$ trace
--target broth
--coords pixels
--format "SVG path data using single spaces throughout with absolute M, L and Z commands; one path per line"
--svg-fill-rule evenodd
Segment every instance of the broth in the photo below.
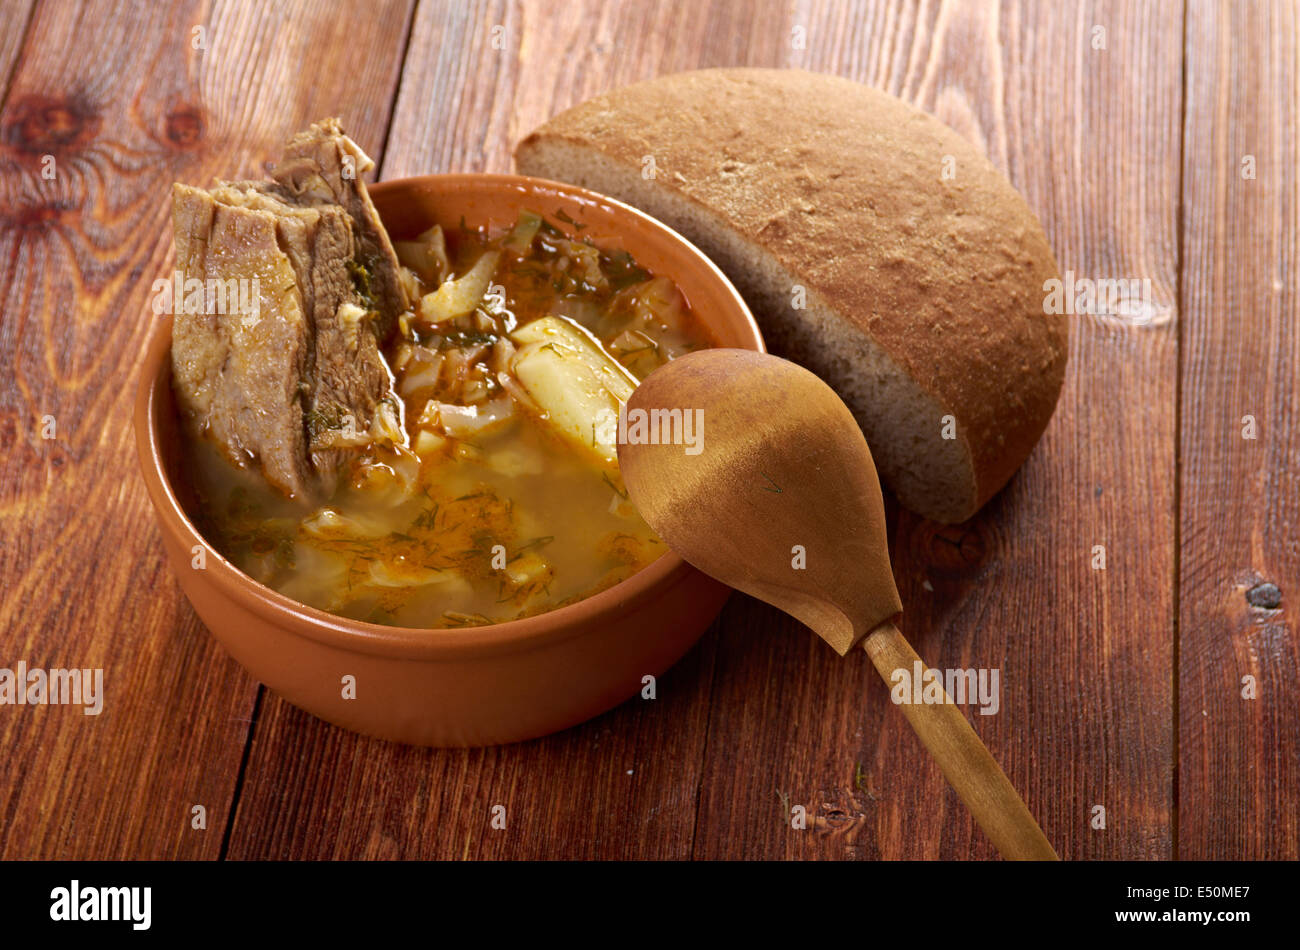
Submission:
M 586 241 L 570 239 L 540 216 L 526 211 L 510 229 L 433 229 L 410 241 L 394 241 L 416 309 L 400 316 L 395 336 L 385 350 L 408 444 L 361 443 L 347 479 L 327 503 L 310 511 L 272 490 L 258 474 L 232 466 L 211 444 L 190 445 L 191 480 L 198 492 L 200 527 L 218 550 L 252 578 L 300 602 L 340 615 L 390 625 L 435 628 L 495 623 L 543 612 L 586 597 L 631 576 L 667 550 L 627 500 L 606 426 L 639 379 L 670 358 L 711 343 L 675 284 L 643 270 L 626 253 L 605 253 Z

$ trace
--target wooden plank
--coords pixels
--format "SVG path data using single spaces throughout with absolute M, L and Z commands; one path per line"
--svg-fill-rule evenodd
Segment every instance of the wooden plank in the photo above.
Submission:
M 609 89 L 669 72 L 727 64 L 781 65 L 781 36 L 768 25 L 779 18 L 783 5 L 769 0 L 745 4 L 680 0 L 611 4 L 593 0 L 508 3 L 503 0 L 482 0 L 464 4 L 422 4 L 413 34 L 383 170 L 383 178 L 453 171 L 512 172 L 515 142 L 553 114 Z
M 0 107 L 3 107 L 21 48 L 28 33 L 35 6 L 35 0 L 16 0 L 6 4 L 3 23 L 0 23 Z
M 1295 277 L 1300 192 L 1296 177 L 1300 68 L 1297 58 L 1297 13 L 1292 3 L 1235 4 L 1192 0 L 1188 18 L 1186 143 L 1184 157 L 1181 529 L 1179 640 L 1178 855 L 1184 859 L 1297 859 L 1300 855 L 1300 817 L 1294 800 L 1300 783 L 1300 725 L 1295 698 L 1300 692 L 1300 652 L 1296 640 L 1296 599 L 1300 592 L 1300 494 L 1295 483 L 1300 447 L 1300 315 Z M 1255 698 L 1247 698 L 1245 677 L 1253 678 Z M 1261 585 L 1278 587 L 1280 598 Z
M 1028 463 L 1003 493 L 967 525 L 946 529 L 901 512 L 893 518 L 895 572 L 905 607 L 902 628 L 924 658 L 936 668 L 999 668 L 1002 709 L 989 717 L 970 712 L 977 729 L 1065 858 L 1158 858 L 1170 856 L 1172 627 L 1176 238 L 1181 46 L 1178 34 L 1146 28 L 1152 17 L 1179 18 L 1166 4 L 1108 3 L 1076 8 L 1038 3 L 909 5 L 870 4 L 801 6 L 777 32 L 804 26 L 808 43 L 797 64 L 874 84 L 934 112 L 980 146 L 1011 178 L 1042 218 L 1061 266 L 1092 277 L 1151 278 L 1153 323 L 1145 326 L 1082 316 L 1072 322 L 1071 365 L 1056 417 Z M 840 660 L 811 636 L 759 606 L 735 602 L 719 645 L 696 857 L 987 858 L 994 853 L 896 710 L 864 655 Z M 786 819 L 793 804 L 808 809 L 808 831 L 793 831 Z M 1092 547 L 1106 545 L 1107 571 L 1090 569 Z M 1107 830 L 1088 827 L 1093 805 L 1107 808 Z M 1092 26 L 1106 29 L 1106 50 L 1091 48 Z
M 343 19 L 329 2 L 284 3 L 263 11 L 231 4 L 42 4 L 35 14 L 0 122 L 0 294 L 6 302 L 0 339 L 0 628 L 6 635 L 5 666 L 104 668 L 106 700 L 97 718 L 70 707 L 7 709 L 0 721 L 0 757 L 10 778 L 0 788 L 0 858 L 215 857 L 219 854 L 258 686 L 216 647 L 186 604 L 166 564 L 137 466 L 130 419 L 154 279 L 170 272 L 169 184 L 257 174 L 290 132 L 325 114 L 339 113 L 367 149 L 381 146 L 410 16 L 408 1 L 372 4 L 366 18 Z M 207 809 L 207 830 L 191 831 L 191 806 Z M 46 416 L 54 418 L 56 438 L 40 437 Z M 47 154 L 54 158 L 54 178 L 41 177 Z M 205 49 L 194 48 L 200 25 Z
M 705 719 L 713 633 L 657 682 L 656 700 L 634 699 L 587 724 L 533 742 L 468 750 L 419 749 L 366 738 L 327 725 L 268 693 L 264 698 L 228 851 L 230 859 L 570 859 L 683 859 L 689 857 L 694 827 L 698 766 L 703 747 L 702 731 L 687 727 Z M 504 828 L 492 826 L 495 807 L 503 807 Z

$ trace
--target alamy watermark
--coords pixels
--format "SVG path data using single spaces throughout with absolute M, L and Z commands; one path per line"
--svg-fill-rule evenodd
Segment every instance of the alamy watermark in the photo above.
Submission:
M 942 704 L 978 705 L 981 715 L 995 715 L 1000 707 L 999 689 L 1000 669 L 945 669 L 925 668 L 920 660 L 915 660 L 912 669 L 896 668 L 891 675 L 891 698 L 895 704 L 937 705 Z
M 1044 281 L 1042 289 L 1044 293 L 1043 310 L 1044 314 L 1100 316 L 1110 317 L 1140 325 L 1156 322 L 1160 314 L 1154 302 L 1151 278 L 1099 278 L 1077 277 L 1072 270 L 1067 270 L 1061 278 L 1054 277 Z
M 72 879 L 68 887 L 57 887 L 51 890 L 50 919 L 57 922 L 74 921 L 117 921 L 130 922 L 134 930 L 141 931 L 151 929 L 151 886 L 96 887 L 82 885 L 78 879 Z
M 102 711 L 104 698 L 103 669 L 29 668 L 25 661 L 19 661 L 14 669 L 0 667 L 0 705 L 82 705 L 84 715 L 97 716 Z
M 151 306 L 156 316 L 165 313 L 195 315 L 228 314 L 240 316 L 242 325 L 250 328 L 260 323 L 260 278 L 201 279 L 197 278 L 185 279 L 181 270 L 176 270 L 171 278 L 159 278 L 153 282 L 151 289 L 153 296 Z
M 602 412 L 596 424 L 596 437 L 605 444 L 644 445 L 682 445 L 686 455 L 699 455 L 703 450 L 704 410 L 675 408 L 629 409 L 621 403 L 617 418 L 612 411 Z

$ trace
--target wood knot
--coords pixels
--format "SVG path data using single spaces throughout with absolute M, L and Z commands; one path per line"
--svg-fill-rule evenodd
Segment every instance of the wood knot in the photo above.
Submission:
M 100 126 L 100 116 L 86 98 L 76 95 L 65 98 L 59 98 L 41 95 L 30 95 L 20 99 L 13 105 L 3 133 L 4 141 L 14 149 L 34 155 L 55 154 L 81 148 L 94 139 Z
M 1268 582 L 1262 582 L 1246 590 L 1246 599 L 1251 606 L 1266 609 L 1277 609 L 1281 604 L 1281 592 L 1275 584 Z
M 965 574 L 983 564 L 986 552 L 986 546 L 982 534 L 973 526 L 953 525 L 941 525 L 930 522 L 922 522 L 918 527 L 918 532 L 912 548 L 930 568 L 941 573 Z
M 205 127 L 203 113 L 200 108 L 190 105 L 182 105 L 172 110 L 168 115 L 166 121 L 166 138 L 171 145 L 180 149 L 189 149 L 195 147 L 202 139 Z
M 70 200 L 60 200 L 39 204 L 26 205 L 7 211 L 0 211 L 0 228 L 32 234 L 41 233 L 58 228 L 67 215 L 75 215 L 78 210 L 77 202 Z

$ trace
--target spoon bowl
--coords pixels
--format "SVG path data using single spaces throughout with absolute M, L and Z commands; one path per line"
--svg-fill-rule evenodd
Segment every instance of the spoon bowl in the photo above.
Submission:
M 871 631 L 903 610 L 889 564 L 885 516 L 878 477 L 862 432 L 845 404 L 814 374 L 796 364 L 757 352 L 717 349 L 693 352 L 649 376 L 629 399 L 627 434 L 636 436 L 635 420 L 645 412 L 646 432 L 657 440 L 619 446 L 619 461 L 625 482 L 640 512 L 669 546 L 691 564 L 735 588 L 782 608 L 819 633 L 842 656 Z M 674 417 L 662 414 L 679 408 L 694 417 L 693 445 L 671 438 Z

